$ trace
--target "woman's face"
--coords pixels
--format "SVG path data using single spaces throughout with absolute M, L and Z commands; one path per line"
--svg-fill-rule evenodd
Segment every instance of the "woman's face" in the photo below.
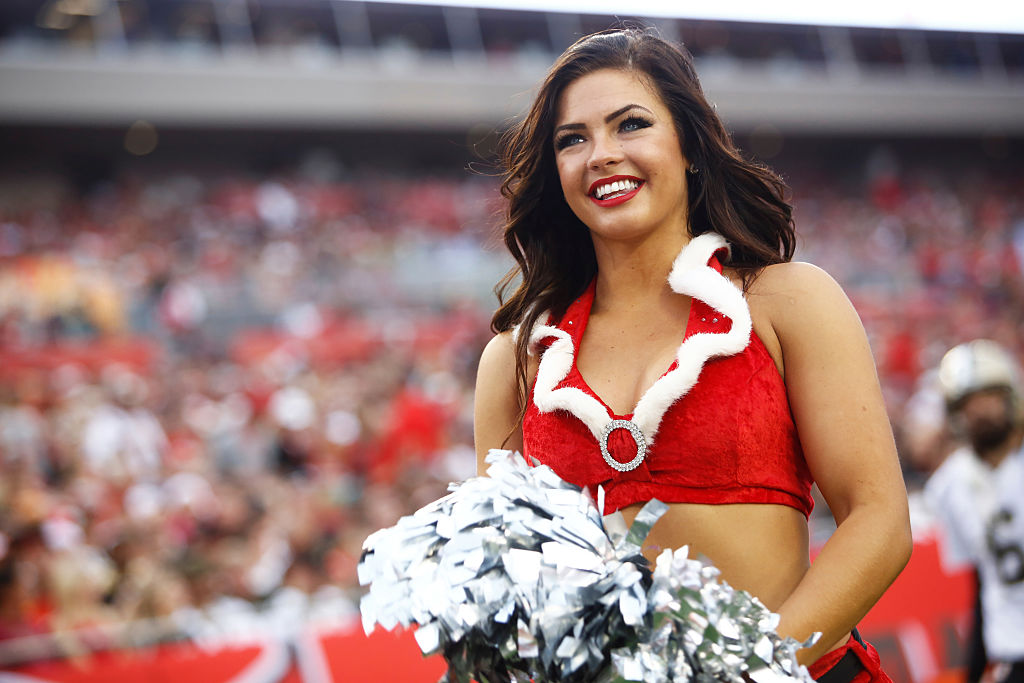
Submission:
M 688 163 L 684 156 L 671 114 L 647 77 L 637 72 L 615 69 L 602 69 L 578 78 L 565 88 L 558 99 L 553 141 L 557 169 L 566 203 L 596 237 L 618 240 L 634 240 L 662 230 L 677 236 L 687 234 L 687 196 L 686 173 Z

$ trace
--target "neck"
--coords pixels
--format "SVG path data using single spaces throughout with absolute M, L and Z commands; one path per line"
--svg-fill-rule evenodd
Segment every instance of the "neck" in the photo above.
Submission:
M 595 306 L 601 309 L 614 308 L 618 310 L 634 309 L 663 301 L 671 300 L 677 297 L 668 284 L 668 277 L 677 254 L 690 242 L 690 237 L 684 232 L 667 239 L 650 239 L 637 243 L 594 241 L 598 270 L 595 298 Z

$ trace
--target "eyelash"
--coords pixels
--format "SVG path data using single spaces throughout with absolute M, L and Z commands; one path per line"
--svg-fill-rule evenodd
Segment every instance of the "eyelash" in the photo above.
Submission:
M 650 127 L 653 123 L 644 118 L 636 115 L 632 115 L 620 121 L 619 128 L 620 132 L 633 132 Z M 576 144 L 573 139 L 582 139 L 582 135 L 578 133 L 566 133 L 557 139 L 555 145 L 557 151 L 560 151 L 573 144 Z
M 639 130 L 650 127 L 653 123 L 644 118 L 636 115 L 633 115 L 623 120 L 620 126 L 620 130 L 624 130 L 628 125 L 635 125 L 634 130 Z
M 560 151 L 575 143 L 571 142 L 574 139 L 582 139 L 582 136 L 577 133 L 567 133 L 557 138 L 555 145 L 556 151 Z

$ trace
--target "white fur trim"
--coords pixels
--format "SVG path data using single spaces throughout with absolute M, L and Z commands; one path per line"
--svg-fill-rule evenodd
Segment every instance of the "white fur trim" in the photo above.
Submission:
M 688 392 L 696 382 L 706 361 L 711 358 L 738 354 L 748 345 L 752 328 L 750 313 L 742 291 L 727 278 L 708 265 L 708 260 L 718 250 L 728 245 L 717 233 L 706 233 L 693 239 L 678 255 L 669 276 L 669 283 L 673 291 L 702 301 L 731 319 L 732 325 L 728 333 L 696 333 L 684 340 L 676 352 L 677 367 L 657 380 L 640 399 L 634 412 L 633 421 L 642 429 L 650 444 L 656 435 L 662 418 L 670 405 Z
M 708 265 L 709 258 L 720 249 L 729 247 L 726 241 L 717 233 L 706 233 L 692 239 L 675 259 L 668 281 L 673 291 L 704 302 L 732 320 L 732 326 L 728 333 L 694 333 L 681 343 L 676 353 L 677 367 L 661 377 L 645 392 L 635 408 L 632 420 L 642 431 L 650 447 L 658 431 L 663 415 L 673 403 L 688 392 L 696 382 L 706 361 L 714 357 L 733 355 L 742 351 L 749 342 L 752 326 L 748 307 L 741 291 L 727 278 Z M 550 325 L 536 326 L 531 335 L 531 348 L 545 338 L 555 337 L 554 341 L 541 357 L 534 390 L 534 401 L 540 411 L 545 413 L 560 409 L 568 411 L 581 420 L 599 441 L 603 428 L 613 420 L 606 407 L 592 396 L 575 387 L 554 388 L 568 375 L 574 361 L 575 351 L 570 334 Z
M 531 346 L 546 338 L 555 337 L 555 340 L 543 354 L 538 367 L 534 390 L 534 401 L 540 411 L 545 413 L 560 409 L 568 411 L 584 422 L 597 439 L 605 425 L 611 421 L 606 407 L 590 395 L 575 387 L 554 388 L 568 375 L 573 363 L 575 352 L 571 336 L 566 332 L 551 325 L 537 326 L 531 336 Z

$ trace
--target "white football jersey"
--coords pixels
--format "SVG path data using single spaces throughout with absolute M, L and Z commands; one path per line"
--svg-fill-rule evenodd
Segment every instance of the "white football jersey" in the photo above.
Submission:
M 1024 660 L 1024 449 L 1010 454 L 994 469 L 977 458 L 969 448 L 961 448 L 949 456 L 928 481 L 925 487 L 925 497 L 940 526 L 943 561 L 950 565 L 972 564 L 978 569 L 982 587 L 983 636 L 989 658 L 996 661 Z

